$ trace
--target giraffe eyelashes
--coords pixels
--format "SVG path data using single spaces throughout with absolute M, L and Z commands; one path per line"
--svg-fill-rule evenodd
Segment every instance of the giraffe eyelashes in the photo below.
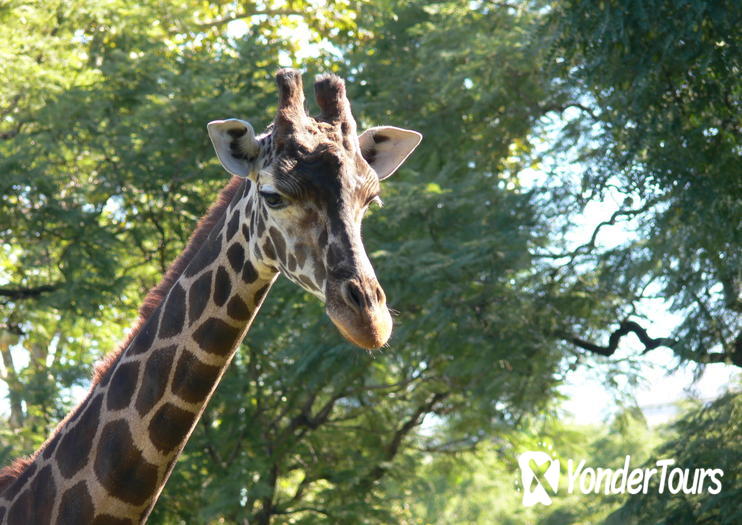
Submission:
M 260 189 L 259 193 L 268 207 L 272 209 L 280 209 L 286 207 L 288 203 L 284 200 L 282 196 L 273 189 L 273 187 L 267 185 Z

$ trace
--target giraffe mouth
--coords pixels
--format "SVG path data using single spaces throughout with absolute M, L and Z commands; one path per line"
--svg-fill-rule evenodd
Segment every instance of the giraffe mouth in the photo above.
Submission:
M 342 336 L 350 342 L 362 348 L 369 350 L 377 349 L 386 344 L 391 334 L 393 324 L 391 316 L 385 307 L 382 311 L 370 313 L 372 315 L 347 315 L 338 312 L 333 308 L 328 305 L 327 312 L 329 317 Z
M 349 278 L 328 280 L 326 289 L 327 295 L 326 312 L 341 334 L 350 342 L 360 347 L 368 350 L 380 348 L 387 343 L 392 331 L 392 319 L 386 304 L 386 297 L 380 285 L 374 276 L 361 276 L 357 275 Z

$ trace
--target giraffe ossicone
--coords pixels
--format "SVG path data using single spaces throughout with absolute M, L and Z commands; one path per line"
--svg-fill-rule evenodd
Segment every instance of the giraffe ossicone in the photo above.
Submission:
M 222 166 L 234 176 L 196 228 L 186 248 L 143 302 L 138 323 L 123 343 L 97 368 L 88 397 L 64 419 L 38 452 L 0 471 L 0 524 L 142 524 L 151 511 L 186 442 L 279 272 L 324 302 L 328 316 L 346 339 L 367 350 L 385 345 L 393 327 L 386 300 L 361 241 L 361 221 L 368 206 L 379 201 L 380 181 L 390 176 L 420 143 L 420 133 L 388 126 L 371 128 L 358 136 L 342 79 L 326 74 L 315 79 L 315 93 L 320 112 L 316 118 L 306 114 L 301 73 L 287 68 L 276 73 L 280 101 L 273 124 L 258 136 L 249 123 L 236 119 L 213 121 L 206 127 Z

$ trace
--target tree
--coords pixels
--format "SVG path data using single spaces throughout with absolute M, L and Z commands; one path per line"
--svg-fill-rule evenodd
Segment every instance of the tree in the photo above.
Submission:
M 621 252 L 631 263 L 636 252 L 585 247 L 562 259 L 557 217 L 569 218 L 581 201 L 572 186 L 542 188 L 524 183 L 523 170 L 543 162 L 544 117 L 568 107 L 582 107 L 582 118 L 566 131 L 585 134 L 594 112 L 604 126 L 581 153 L 597 177 L 586 181 L 597 197 L 611 181 L 596 148 L 611 146 L 610 125 L 590 84 L 565 68 L 552 69 L 550 59 L 582 64 L 578 51 L 567 46 L 566 14 L 548 3 L 388 2 L 359 3 L 331 2 L 321 9 L 308 2 L 266 3 L 145 3 L 133 8 L 120 3 L 47 4 L 1 12 L 2 54 L 24 58 L 2 63 L 9 81 L 1 89 L 0 221 L 3 247 L 0 258 L 0 346 L 11 411 L 7 426 L 0 429 L 0 455 L 31 452 L 71 405 L 75 391 L 86 386 L 92 363 L 112 348 L 134 318 L 137 304 L 181 249 L 196 220 L 226 179 L 206 140 L 205 122 L 230 115 L 250 120 L 258 129 L 269 123 L 276 100 L 272 76 L 279 65 L 301 65 L 308 73 L 331 70 L 347 77 L 354 111 L 361 127 L 384 123 L 420 129 L 426 137 L 418 151 L 383 189 L 384 209 L 373 211 L 365 222 L 367 247 L 397 316 L 391 348 L 373 356 L 356 353 L 337 335 L 315 300 L 282 281 L 276 285 L 192 438 L 150 519 L 152 523 L 390 522 L 404 515 L 406 501 L 393 495 L 431 474 L 420 462 L 495 444 L 498 437 L 527 435 L 529 419 L 548 413 L 558 401 L 557 387 L 585 349 L 631 311 L 649 269 L 664 276 L 659 264 L 619 266 Z M 662 243 L 638 231 L 647 248 L 640 255 L 652 263 Z M 682 226 L 703 238 L 708 216 Z M 301 54 L 300 42 L 314 46 L 312 56 Z M 708 322 L 698 329 L 712 335 Z
M 671 308 L 686 318 L 673 335 L 650 342 L 642 326 L 622 324 L 615 333 L 618 337 L 632 330 L 642 337 L 647 351 L 660 346 L 671 346 L 681 359 L 703 363 L 728 361 L 742 367 L 742 266 L 739 222 L 742 217 L 742 178 L 739 171 L 740 83 L 739 23 L 742 11 L 738 2 L 675 1 L 658 0 L 638 3 L 611 1 L 596 3 L 576 1 L 556 4 L 549 20 L 554 39 L 553 52 L 561 80 L 590 108 L 568 126 L 563 142 L 581 140 L 580 159 L 584 167 L 582 188 L 567 189 L 578 207 L 613 193 L 625 200 L 608 223 L 623 223 L 636 234 L 631 242 L 605 250 L 596 249 L 597 229 L 590 242 L 565 256 L 571 264 L 593 265 L 596 278 L 587 293 L 601 293 L 626 298 L 615 307 L 615 325 L 633 315 L 636 303 L 645 297 L 661 296 L 671 303 Z M 597 346 L 578 338 L 574 343 L 590 351 L 611 355 L 616 345 Z
M 721 469 L 724 475 L 720 477 L 722 487 L 719 493 L 685 494 L 681 497 L 668 498 L 659 493 L 657 480 L 654 480 L 647 494 L 639 494 L 629 499 L 605 521 L 609 524 L 660 523 L 671 522 L 681 524 L 709 523 L 730 524 L 738 522 L 742 514 L 737 503 L 742 495 L 739 467 L 742 456 L 741 444 L 740 411 L 742 407 L 742 394 L 729 392 L 708 405 L 693 407 L 672 424 L 671 429 L 674 434 L 658 447 L 655 457 L 674 458 L 678 467 L 691 468 Z

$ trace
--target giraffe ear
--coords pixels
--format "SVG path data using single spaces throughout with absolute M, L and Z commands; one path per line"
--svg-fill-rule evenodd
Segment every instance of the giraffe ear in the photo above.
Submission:
M 359 140 L 362 156 L 376 172 L 380 180 L 384 180 L 394 173 L 418 145 L 422 139 L 422 135 L 415 131 L 389 126 L 368 128 L 359 136 Z
M 260 146 L 255 137 L 254 129 L 248 122 L 237 119 L 229 119 L 225 120 L 216 120 L 208 123 L 207 130 L 217 155 L 222 165 L 229 173 L 241 177 L 248 177 L 253 170 L 260 151 Z

